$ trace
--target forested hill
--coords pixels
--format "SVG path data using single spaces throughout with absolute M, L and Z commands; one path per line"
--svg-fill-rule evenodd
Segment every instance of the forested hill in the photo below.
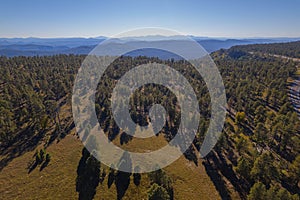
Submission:
M 198 98 L 201 112 L 201 122 L 194 142 L 182 158 L 167 168 L 150 174 L 122 173 L 106 167 L 93 158 L 82 146 L 75 133 L 71 110 L 71 91 L 76 74 L 85 56 L 65 55 L 34 57 L 0 57 L 0 137 L 0 193 L 4 199 L 39 199 L 51 194 L 53 198 L 69 198 L 90 199 L 94 198 L 127 199 L 155 199 L 157 194 L 163 199 L 199 199 L 203 198 L 242 199 L 256 200 L 263 199 L 299 199 L 300 185 L 300 122 L 289 97 L 290 93 L 289 89 L 297 77 L 299 62 L 284 57 L 299 57 L 300 47 L 299 42 L 276 44 L 236 46 L 226 50 L 220 50 L 211 54 L 222 75 L 226 91 L 228 106 L 228 112 L 222 136 L 213 151 L 203 159 L 198 159 L 198 152 L 208 127 L 210 114 L 210 98 L 206 87 L 201 77 L 189 63 L 184 61 L 162 60 L 155 58 L 123 56 L 107 69 L 103 79 L 98 85 L 95 108 L 99 122 L 110 140 L 117 145 L 132 150 L 146 150 L 153 143 L 157 149 L 174 137 L 177 131 L 180 112 L 175 96 L 165 88 L 149 84 L 133 93 L 130 113 L 135 122 L 142 125 L 148 123 L 149 106 L 157 102 L 165 106 L 169 116 L 162 132 L 156 137 L 146 140 L 144 144 L 121 131 L 111 116 L 110 105 L 110 94 L 118 79 L 127 71 L 135 66 L 150 62 L 162 63 L 170 66 L 177 70 L 187 78 L 193 87 Z
M 224 129 L 224 140 L 220 140 L 215 152 L 212 153 L 211 157 L 207 157 L 208 162 L 219 170 L 219 175 L 228 178 L 235 187 L 242 194 L 248 194 L 247 199 L 287 199 L 300 198 L 295 196 L 289 196 L 286 194 L 299 194 L 300 144 L 300 126 L 299 119 L 292 104 L 290 86 L 300 83 L 294 80 L 299 79 L 297 70 L 300 63 L 298 59 L 289 59 L 298 57 L 297 52 L 300 52 L 300 42 L 287 43 L 260 45 L 235 46 L 227 50 L 221 50 L 213 53 L 212 56 L 220 70 L 224 81 L 227 95 L 228 107 L 228 115 L 227 122 Z M 295 98 L 299 98 L 299 91 L 298 90 Z
M 266 53 L 274 55 L 280 55 L 288 57 L 296 58 L 300 58 L 300 41 L 296 41 L 296 42 L 283 43 L 263 44 L 246 45 L 242 46 L 236 46 L 231 48 L 230 51 L 242 50 L 243 51 L 261 53 Z

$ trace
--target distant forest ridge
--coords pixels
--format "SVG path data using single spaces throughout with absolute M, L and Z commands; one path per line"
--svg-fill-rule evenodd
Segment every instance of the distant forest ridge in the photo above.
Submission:
M 70 55 L 68 54 L 82 55 L 86 55 L 95 48 L 95 47 L 106 39 L 105 37 L 98 37 L 96 38 L 0 38 L 0 55 L 9 57 L 20 56 L 39 56 L 63 54 Z M 236 39 L 227 39 L 211 38 L 195 37 L 191 36 L 194 40 L 201 44 L 206 51 L 210 53 L 222 49 L 228 49 L 232 47 L 237 45 L 260 44 L 278 43 L 287 42 L 299 41 L 300 38 L 280 38 Z M 149 42 L 150 41 L 155 42 L 167 40 L 179 40 L 175 37 L 164 37 L 159 39 L 153 38 L 141 37 L 136 39 L 132 38 L 114 39 L 113 44 L 111 45 L 116 45 L 117 49 L 118 44 L 122 43 L 128 45 L 133 45 L 137 43 Z M 142 49 L 140 51 L 136 51 L 130 56 L 142 55 L 150 57 L 158 57 L 161 59 L 167 59 L 174 58 L 174 54 L 163 52 L 164 53 L 151 50 L 146 51 Z M 264 48 L 269 45 L 263 46 Z

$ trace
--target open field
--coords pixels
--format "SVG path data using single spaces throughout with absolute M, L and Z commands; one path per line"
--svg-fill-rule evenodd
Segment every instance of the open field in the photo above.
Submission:
M 47 152 L 51 154 L 51 160 L 49 165 L 41 171 L 39 165 L 29 174 L 27 167 L 28 163 L 33 160 L 34 151 L 26 153 L 22 156 L 15 159 L 6 166 L 0 173 L 0 189 L 1 199 L 78 199 L 78 194 L 75 190 L 75 183 L 77 166 L 80 159 L 83 146 L 78 138 L 73 133 L 67 136 L 58 143 L 54 143 L 47 148 Z M 188 196 L 191 199 L 221 199 L 212 182 L 206 173 L 200 159 L 198 166 L 187 160 L 182 156 L 175 162 L 171 165 L 165 168 L 168 175 L 172 178 L 175 196 L 175 199 L 184 199 Z M 151 186 L 147 175 L 143 173 L 141 183 L 138 187 L 133 184 L 132 177 L 130 185 L 123 198 L 124 200 L 141 199 L 147 199 L 147 190 Z M 99 185 L 94 199 L 116 199 L 116 189 L 114 183 L 108 190 L 107 183 L 107 177 L 102 184 Z M 125 145 L 127 149 L 137 149 L 136 144 L 132 141 L 133 146 L 131 148 L 129 143 Z M 164 142 L 162 137 L 158 137 L 158 144 L 163 144 Z M 149 140 L 152 144 L 154 141 Z

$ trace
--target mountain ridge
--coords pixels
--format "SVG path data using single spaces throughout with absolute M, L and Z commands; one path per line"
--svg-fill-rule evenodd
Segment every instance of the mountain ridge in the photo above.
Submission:
M 0 38 L 0 55 L 9 57 L 20 56 L 39 56 L 63 54 L 67 54 L 86 55 L 90 53 L 96 45 L 97 45 L 109 38 L 102 36 L 91 38 L 82 38 L 78 37 L 70 38 L 36 38 L 32 37 L 28 38 Z M 264 44 L 284 42 L 290 42 L 300 40 L 300 38 L 238 38 L 216 38 L 193 36 L 188 37 L 199 43 L 209 53 L 222 49 L 228 49 L 233 46 L 239 45 L 258 44 Z M 121 44 L 131 45 L 135 43 L 150 42 L 179 41 L 187 38 L 186 37 L 180 36 L 164 36 L 156 35 L 154 36 L 123 37 L 119 38 L 111 38 L 112 44 L 117 46 Z M 153 56 L 154 52 L 145 53 L 143 49 L 140 55 L 149 56 Z M 164 56 L 162 57 L 156 56 L 163 59 L 168 59 L 172 57 Z

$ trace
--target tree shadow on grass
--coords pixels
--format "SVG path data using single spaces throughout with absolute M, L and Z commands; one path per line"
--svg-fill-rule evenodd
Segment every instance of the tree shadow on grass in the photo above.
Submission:
M 216 188 L 222 199 L 223 200 L 229 200 L 231 199 L 229 190 L 227 189 L 226 184 L 222 177 L 212 162 L 207 158 L 206 159 L 206 160 L 201 163 L 204 165 L 206 172 L 212 181 Z
M 205 161 L 204 160 L 203 164 L 205 167 L 207 173 L 213 182 L 222 199 L 231 199 L 230 195 L 230 191 L 227 188 L 226 182 L 224 181 L 223 177 L 225 177 L 232 185 L 242 199 L 246 199 L 246 195 L 249 191 L 248 188 L 250 187 L 249 183 L 241 179 L 239 179 L 235 173 L 232 168 L 232 165 L 227 163 L 225 158 L 223 154 L 212 151 L 207 155 Z
M 121 200 L 125 194 L 130 184 L 130 179 L 131 173 L 124 172 L 118 171 L 116 176 L 115 183 L 117 190 L 117 200 Z
M 100 168 L 100 163 L 92 154 L 91 155 L 85 147 L 82 152 L 82 156 L 80 161 L 78 165 L 77 171 L 76 186 L 76 190 L 79 194 L 79 200 L 91 200 L 93 199 L 95 194 L 96 194 L 96 189 L 99 184 Z
M 39 170 L 40 171 L 41 171 L 46 167 L 48 166 L 49 162 L 50 161 L 46 161 L 44 162 L 43 162 Z
M 38 165 L 37 162 L 33 161 L 35 162 L 31 162 L 33 163 L 29 164 L 28 169 L 28 174 L 30 174 L 37 166 Z
M 115 183 L 117 190 L 117 200 L 121 200 L 126 192 L 129 186 L 130 182 L 130 177 L 132 173 L 120 171 L 117 171 L 115 178 Z M 130 156 L 128 152 L 124 152 L 119 162 L 118 168 L 120 169 L 125 168 L 130 171 L 132 170 L 132 162 Z
M 0 162 L 0 172 L 1 172 L 3 168 L 9 164 L 13 159 L 18 157 L 21 156 L 27 152 L 33 151 L 38 145 L 45 134 L 45 132 L 41 132 L 37 134 L 34 134 L 34 132 L 31 127 L 30 127 L 25 130 L 19 133 L 16 137 L 15 141 L 12 141 L 10 146 L 6 147 L 0 147 L 0 154 L 3 158 Z M 28 133 L 28 132 L 32 132 L 33 133 Z
M 108 177 L 108 181 L 107 184 L 108 188 L 110 188 L 114 182 L 115 180 L 115 175 L 113 173 L 109 173 Z

